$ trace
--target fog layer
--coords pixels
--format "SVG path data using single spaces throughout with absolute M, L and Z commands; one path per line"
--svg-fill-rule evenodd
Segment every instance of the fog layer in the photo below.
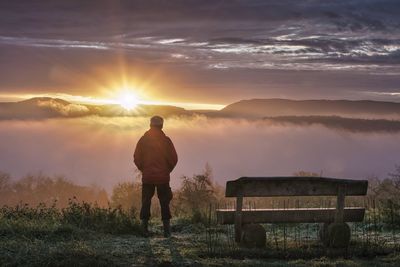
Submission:
M 166 119 L 164 131 L 174 142 L 179 155 L 179 162 L 171 177 L 172 184 L 175 188 L 179 184 L 181 175 L 191 175 L 202 172 L 206 163 L 210 164 L 213 170 L 215 180 L 222 184 L 229 180 L 244 176 L 270 176 L 290 175 L 296 171 L 303 170 L 321 173 L 325 176 L 359 179 L 374 175 L 385 177 L 399 161 L 400 147 L 400 134 L 376 133 L 354 133 L 331 129 L 318 125 L 277 125 L 263 121 L 252 121 L 237 119 L 226 119 L 198 117 Z M 14 177 L 20 177 L 26 174 L 42 171 L 47 174 L 61 174 L 73 181 L 83 185 L 94 184 L 110 189 L 119 182 L 133 180 L 135 167 L 132 162 L 132 154 L 138 139 L 148 129 L 148 118 L 109 118 L 87 117 L 71 119 L 57 119 L 41 121 L 0 121 L 0 170 L 9 173 Z

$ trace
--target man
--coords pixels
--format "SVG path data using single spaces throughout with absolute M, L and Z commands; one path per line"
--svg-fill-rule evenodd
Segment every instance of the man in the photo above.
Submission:
M 176 151 L 170 138 L 166 136 L 162 130 L 163 126 L 163 119 L 159 116 L 153 116 L 150 121 L 150 128 L 140 139 L 137 144 L 134 154 L 134 162 L 137 167 L 142 173 L 142 205 L 140 214 L 140 218 L 142 221 L 142 227 L 145 234 L 148 235 L 148 221 L 150 217 L 150 211 L 151 201 L 156 189 L 160 204 L 165 237 L 169 237 L 171 235 L 170 230 L 170 221 L 171 215 L 169 205 L 172 198 L 172 192 L 169 184 L 170 178 L 170 174 L 176 165 L 178 160 Z

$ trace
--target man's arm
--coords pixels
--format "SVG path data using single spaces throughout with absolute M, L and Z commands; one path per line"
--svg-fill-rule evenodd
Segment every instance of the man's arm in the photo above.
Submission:
M 140 171 L 142 171 L 143 167 L 143 138 L 140 138 L 136 146 L 133 157 L 134 161 L 135 164 Z
M 170 172 L 172 172 L 176 165 L 177 165 L 178 159 L 177 153 L 173 144 L 173 143 L 169 137 L 167 137 L 168 149 L 168 164 L 170 168 Z

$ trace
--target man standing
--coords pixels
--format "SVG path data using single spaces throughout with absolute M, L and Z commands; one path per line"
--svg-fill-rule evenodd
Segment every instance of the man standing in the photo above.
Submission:
M 150 128 L 140 139 L 137 144 L 134 154 L 134 162 L 137 167 L 142 173 L 142 205 L 140 214 L 140 218 L 142 221 L 142 227 L 145 234 L 148 234 L 148 221 L 150 217 L 150 211 L 151 201 L 156 189 L 161 208 L 161 213 L 164 230 L 164 236 L 167 237 L 171 236 L 170 229 L 170 221 L 171 215 L 169 205 L 172 198 L 172 192 L 169 184 L 170 178 L 170 174 L 176 165 L 178 160 L 176 151 L 170 138 L 166 136 L 162 130 L 163 126 L 163 118 L 159 116 L 153 116 L 150 121 Z

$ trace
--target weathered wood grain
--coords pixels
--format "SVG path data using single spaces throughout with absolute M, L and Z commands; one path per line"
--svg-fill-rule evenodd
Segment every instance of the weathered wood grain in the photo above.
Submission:
M 236 197 L 239 193 L 245 197 L 262 197 L 285 196 L 337 196 L 340 185 L 346 185 L 346 196 L 359 196 L 366 195 L 368 186 L 368 180 L 358 180 L 342 179 L 319 177 L 242 177 L 233 181 L 228 181 L 226 187 L 226 197 Z
M 336 208 L 330 208 L 323 209 L 317 208 L 301 208 L 299 209 L 254 209 L 250 210 L 246 209 L 242 210 L 241 220 L 243 224 L 252 223 L 311 223 L 334 222 L 336 213 Z M 360 222 L 364 219 L 365 209 L 360 207 L 349 207 L 343 209 L 343 222 Z M 235 209 L 219 209 L 217 212 L 217 219 L 220 224 L 233 224 L 235 221 Z

